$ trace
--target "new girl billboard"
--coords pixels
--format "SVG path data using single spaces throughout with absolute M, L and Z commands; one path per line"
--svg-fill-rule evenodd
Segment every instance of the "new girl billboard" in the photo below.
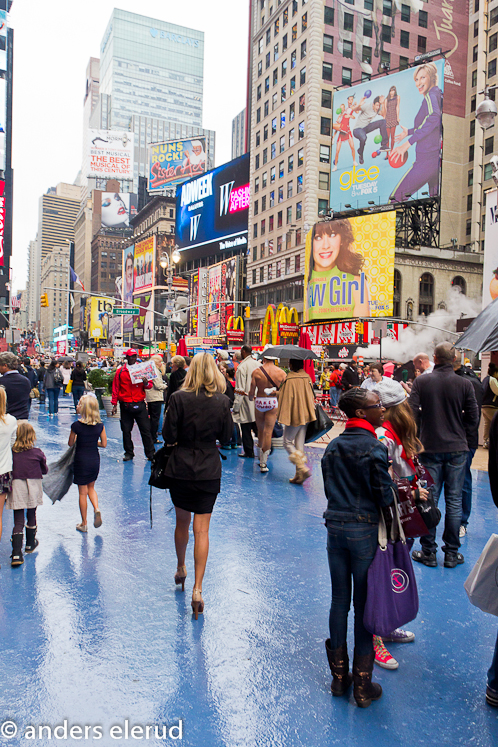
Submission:
M 309 323 L 357 318 L 392 316 L 395 248 L 395 229 L 396 215 L 395 210 L 356 217 L 316 223 L 306 237 L 305 260 L 305 287 L 304 322 Z
M 333 129 L 330 208 L 338 211 L 391 204 L 439 196 L 441 161 L 443 96 L 444 88 L 444 60 L 440 59 L 390 75 L 381 77 L 335 93 L 333 102 Z

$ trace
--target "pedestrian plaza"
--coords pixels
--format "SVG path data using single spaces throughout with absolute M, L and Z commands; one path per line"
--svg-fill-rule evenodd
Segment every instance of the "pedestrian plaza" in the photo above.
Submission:
M 194 622 L 189 601 L 193 582 L 192 540 L 187 551 L 188 576 L 184 594 L 175 587 L 174 512 L 167 492 L 153 490 L 153 528 L 149 517 L 149 471 L 138 433 L 133 434 L 137 452 L 133 462 L 123 463 L 119 419 L 105 420 L 109 447 L 101 454 L 101 470 L 97 485 L 104 526 L 84 534 L 75 531 L 79 516 L 76 486 L 54 507 L 48 498 L 38 512 L 40 548 L 17 569 L 9 566 L 12 513 L 4 509 L 4 530 L 0 550 L 0 722 L 14 722 L 17 733 L 9 739 L 0 731 L 0 745 L 163 744 L 177 743 L 195 747 L 327 747 L 338 744 L 359 747 L 467 745 L 487 747 L 498 744 L 498 711 L 485 704 L 486 677 L 496 638 L 498 620 L 471 606 L 462 585 L 491 533 L 498 531 L 498 512 L 492 502 L 486 472 L 474 471 L 474 504 L 467 537 L 461 542 L 466 564 L 444 570 L 440 550 L 437 570 L 414 564 L 420 599 L 419 617 L 407 627 L 417 635 L 414 643 L 387 645 L 400 664 L 396 672 L 374 668 L 374 679 L 383 685 L 383 698 L 365 710 L 356 707 L 351 690 L 345 698 L 332 698 L 325 648 L 331 591 L 322 514 L 326 505 L 320 468 L 321 448 L 307 449 L 313 475 L 302 487 L 287 483 L 294 472 L 283 449 L 277 449 L 269 459 L 270 473 L 261 475 L 256 461 L 238 458 L 235 450 L 224 453 L 222 488 L 211 521 L 209 556 L 204 583 L 205 614 Z M 61 400 L 59 416 L 50 421 L 36 403 L 30 417 L 49 463 L 64 451 L 74 417 L 69 398 Z M 54 738 L 54 728 L 81 726 L 83 737 Z M 352 650 L 352 611 L 349 640 Z

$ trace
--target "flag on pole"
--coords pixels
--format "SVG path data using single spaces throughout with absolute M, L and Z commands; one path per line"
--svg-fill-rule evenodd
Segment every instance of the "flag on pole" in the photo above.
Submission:
M 11 304 L 13 309 L 20 309 L 21 305 L 21 293 L 17 294 L 19 295 L 13 296 L 12 296 L 11 300 Z
M 72 282 L 75 283 L 79 284 L 83 290 L 84 292 L 85 290 L 83 284 L 80 279 L 79 277 L 71 266 L 70 267 L 70 277 Z

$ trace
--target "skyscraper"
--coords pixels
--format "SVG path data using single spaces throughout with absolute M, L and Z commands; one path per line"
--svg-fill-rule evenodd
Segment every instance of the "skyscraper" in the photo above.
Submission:
M 172 24 L 125 11 L 114 9 L 101 44 L 100 73 L 100 93 L 103 98 L 102 127 L 109 129 L 128 129 L 133 115 L 147 116 L 198 127 L 202 127 L 204 36 L 203 32 Z

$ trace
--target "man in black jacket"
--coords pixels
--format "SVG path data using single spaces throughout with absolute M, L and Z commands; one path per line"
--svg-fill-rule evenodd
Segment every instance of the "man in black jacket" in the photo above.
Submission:
M 453 369 L 455 351 L 450 342 L 437 345 L 434 354 L 435 367 L 431 375 L 418 376 L 413 385 L 409 401 L 420 430 L 420 438 L 425 449 L 419 458 L 434 479 L 434 497 L 437 502 L 444 483 L 446 511 L 443 536 L 444 566 L 451 569 L 464 562 L 464 556 L 458 550 L 460 546 L 459 532 L 462 513 L 462 493 L 467 455 L 479 421 L 479 413 L 472 383 L 462 376 L 456 376 Z M 423 551 L 413 551 L 413 559 L 430 567 L 437 567 L 436 552 L 436 528 L 420 539 Z
M 471 467 L 474 456 L 478 446 L 478 435 L 479 425 L 483 395 L 483 389 L 481 381 L 472 370 L 472 369 L 462 364 L 460 359 L 456 358 L 453 364 L 454 370 L 456 374 L 468 380 L 472 384 L 476 398 L 479 412 L 479 418 L 471 439 L 468 441 L 469 449 L 466 462 L 464 483 L 462 491 L 462 516 L 459 536 L 464 537 L 466 533 L 472 506 L 472 480 Z
M 31 384 L 28 378 L 18 372 L 18 360 L 16 356 L 9 352 L 0 353 L 0 373 L 2 377 L 0 380 L 0 384 L 6 390 L 7 398 L 7 413 L 11 414 L 17 419 L 28 419 L 30 399 Z
M 341 388 L 344 392 L 354 387 L 360 387 L 360 379 L 357 370 L 357 365 L 356 361 L 351 361 L 343 372 L 341 380 Z

